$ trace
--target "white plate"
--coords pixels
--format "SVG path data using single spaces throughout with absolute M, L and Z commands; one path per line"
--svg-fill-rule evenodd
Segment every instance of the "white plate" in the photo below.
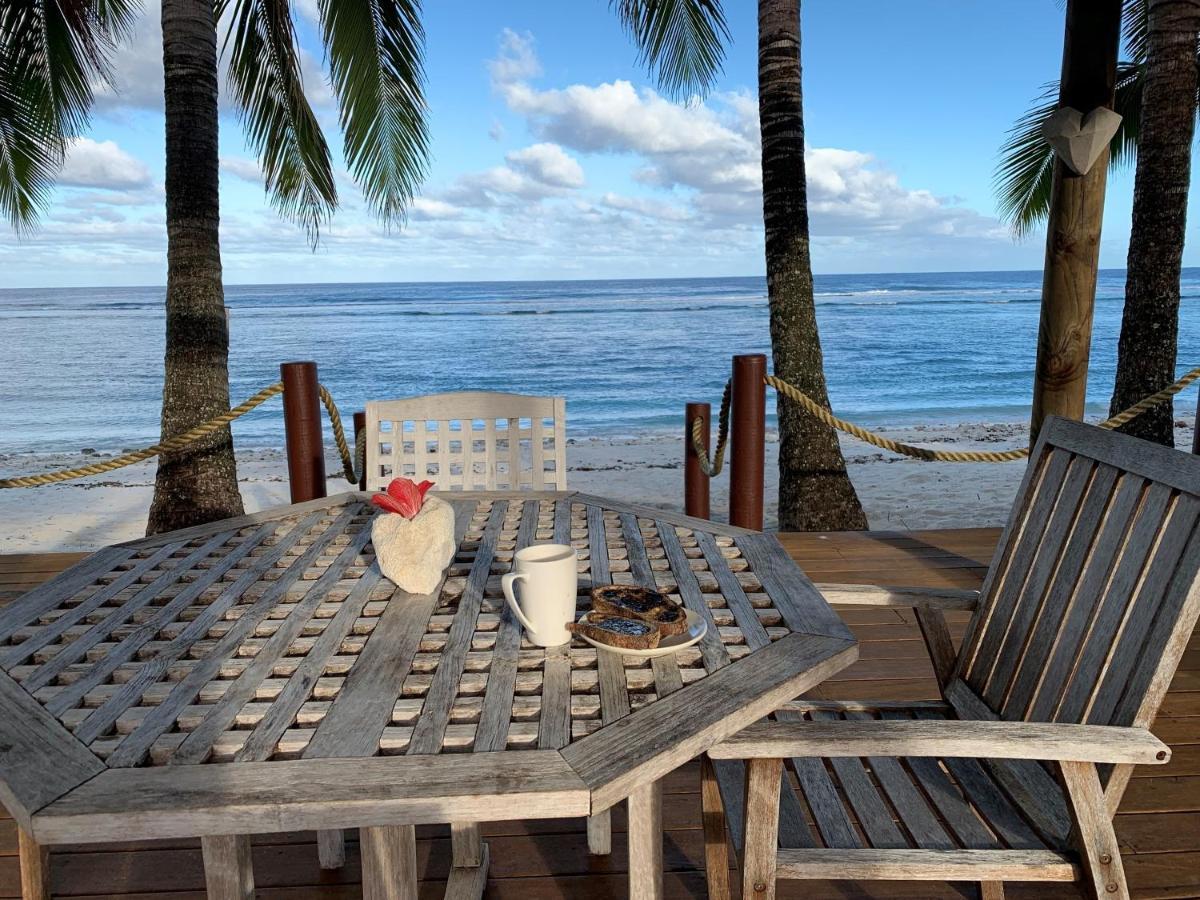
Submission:
M 599 649 L 623 655 L 641 658 L 652 658 L 664 656 L 695 645 L 707 634 L 707 623 L 705 619 L 690 609 L 685 608 L 687 630 L 679 634 L 663 637 L 659 645 L 652 649 L 630 649 L 614 646 L 597 641 L 584 634 L 577 635 L 586 642 Z M 587 614 L 578 621 L 583 621 Z

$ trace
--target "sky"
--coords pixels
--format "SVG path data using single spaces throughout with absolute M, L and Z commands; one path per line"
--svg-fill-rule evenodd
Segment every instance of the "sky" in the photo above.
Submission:
M 257 163 L 244 140 L 232 103 L 222 96 L 221 151 L 222 256 L 226 283 L 634 278 L 760 275 L 764 272 L 757 120 L 755 3 L 726 1 L 733 38 L 721 77 L 708 98 L 673 103 L 656 91 L 606 0 L 425 0 L 426 60 L 432 155 L 430 170 L 405 226 L 389 230 L 373 220 L 335 148 L 342 142 L 315 26 L 318 0 L 293 0 L 308 93 L 335 151 L 341 207 L 314 253 L 297 225 L 280 219 L 266 200 Z M 1060 69 L 1063 5 L 1055 0 L 1008 0 L 1000 4 L 954 0 L 807 0 L 802 17 L 807 161 L 815 272 L 840 273 L 1037 269 L 1042 265 L 1044 233 L 1017 240 L 997 216 L 992 177 L 1004 132 Z M 0 231 L 0 266 L 11 288 L 165 283 L 161 41 L 157 0 L 149 0 L 134 37 L 115 57 L 115 87 L 101 90 L 88 134 L 76 140 L 39 228 L 26 238 Z M 1129 230 L 1133 171 L 1116 171 L 1110 176 L 1100 265 L 1123 268 Z M 1184 264 L 1200 264 L 1200 253 L 1190 248 Z

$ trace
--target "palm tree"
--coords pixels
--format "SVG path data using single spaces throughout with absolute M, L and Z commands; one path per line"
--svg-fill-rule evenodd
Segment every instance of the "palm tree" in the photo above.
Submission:
M 56 176 L 64 162 L 69 142 L 85 130 L 93 98 L 93 85 L 109 81 L 109 59 L 119 42 L 127 36 L 134 17 L 133 3 L 123 0 L 7 0 L 0 5 L 0 211 L 18 233 L 34 226 Z
M 217 21 L 227 19 L 228 79 L 251 147 L 259 155 L 268 194 L 279 213 L 300 223 L 314 244 L 338 203 L 329 147 L 304 93 L 291 7 L 287 0 L 217 0 L 162 0 L 167 148 L 166 169 L 168 250 L 167 335 L 162 420 L 163 438 L 185 431 L 229 408 L 228 367 L 228 326 L 224 307 L 219 243 Z M 320 0 L 321 32 L 344 135 L 344 156 L 370 207 L 386 223 L 399 223 L 427 166 L 428 148 L 423 91 L 423 37 L 418 0 Z M 227 427 L 186 450 L 160 457 L 147 533 L 166 531 L 242 513 L 231 432 Z
M 1196 35 L 1200 28 L 1196 2 L 1162 3 L 1157 0 L 1126 0 L 1123 16 L 1124 41 L 1130 60 L 1119 64 L 1114 109 L 1124 117 L 1109 146 L 1113 165 L 1127 165 L 1136 160 L 1134 208 L 1127 265 L 1126 297 L 1118 354 L 1116 382 L 1110 408 L 1114 414 L 1171 382 L 1175 376 L 1179 303 L 1179 283 L 1190 172 L 1191 144 L 1198 101 L 1196 73 L 1200 58 Z M 1011 129 L 1002 149 L 995 179 L 1001 212 L 1020 237 L 1045 220 L 1048 210 L 1054 153 L 1040 136 L 1040 125 L 1056 106 L 1058 83 L 1052 83 Z M 1121 429 L 1169 446 L 1173 444 L 1173 405 L 1168 401 Z
M 1115 414 L 1170 383 L 1175 378 L 1180 300 L 1180 283 L 1197 100 L 1197 36 L 1200 31 L 1200 0 L 1178 3 L 1167 0 L 1148 0 L 1143 91 L 1124 309 L 1118 349 L 1117 373 L 1110 413 Z M 1173 404 L 1163 403 L 1129 423 L 1121 430 L 1173 447 Z
M 758 54 L 759 100 L 768 294 L 774 372 L 822 404 L 829 405 L 815 305 L 809 239 L 801 66 L 800 0 L 759 0 Z M 781 396 L 779 403 L 779 526 L 781 530 L 858 530 L 867 528 L 866 516 L 848 475 L 836 432 Z

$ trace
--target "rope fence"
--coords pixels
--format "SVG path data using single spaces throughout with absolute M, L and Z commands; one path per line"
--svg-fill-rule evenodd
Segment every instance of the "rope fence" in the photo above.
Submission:
M 283 381 L 278 381 L 264 388 L 231 409 L 168 440 L 109 459 L 65 470 L 0 479 L 0 489 L 38 487 L 117 470 L 163 454 L 181 450 L 227 425 L 283 392 Z M 836 416 L 827 408 L 791 384 L 773 375 L 765 375 L 764 383 L 796 403 L 825 424 L 879 448 L 924 461 L 963 462 L 1007 462 L 1027 458 L 1029 447 L 1005 451 L 948 451 L 919 447 L 894 440 Z M 719 412 L 717 447 L 711 459 L 703 441 L 703 421 L 699 416 L 692 420 L 691 433 L 692 447 L 704 475 L 714 479 L 723 470 L 729 437 L 732 381 L 726 383 Z M 346 438 L 343 422 L 334 398 L 324 385 L 318 385 L 319 396 L 328 414 L 332 433 L 343 467 L 343 478 L 356 486 L 365 467 L 365 433 L 357 434 L 353 452 Z M 1098 427 L 1109 429 L 1118 428 L 1177 394 L 1200 377 L 1200 366 L 1193 369 L 1170 385 L 1100 423 Z
M 791 384 L 773 375 L 765 375 L 765 384 L 799 405 L 823 423 L 879 448 L 924 461 L 999 463 L 1028 458 L 1030 447 L 1004 451 L 947 451 L 920 447 L 894 440 L 836 416 L 827 408 Z M 721 471 L 729 435 L 729 419 L 732 382 L 727 382 L 720 409 L 717 448 L 711 462 L 702 438 L 703 419 L 696 417 L 692 422 L 691 437 L 693 451 L 700 462 L 701 471 L 712 478 Z M 1163 389 L 1139 401 L 1127 409 L 1099 423 L 1098 427 L 1112 430 L 1120 427 L 1179 393 L 1200 378 L 1200 367 L 1196 367 Z
M 109 472 L 141 462 L 161 454 L 181 450 L 212 433 L 218 431 L 284 391 L 283 381 L 279 381 L 264 388 L 231 409 L 165 441 L 109 459 L 74 468 L 39 474 L 0 479 L 0 489 L 37 487 Z M 357 435 L 355 451 L 353 457 L 347 442 L 341 417 L 333 397 L 322 384 L 318 393 L 328 413 L 335 443 L 342 461 L 344 478 L 356 486 L 360 480 L 354 469 L 363 472 L 365 455 L 365 435 Z

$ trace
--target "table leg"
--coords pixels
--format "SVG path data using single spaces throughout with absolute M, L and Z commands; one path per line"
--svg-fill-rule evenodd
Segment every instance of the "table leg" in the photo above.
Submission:
M 415 833 L 414 825 L 398 826 L 379 826 L 360 829 L 364 900 L 417 900 L 418 894 Z
M 254 900 L 255 890 L 252 863 L 250 839 L 247 835 L 202 836 L 201 843 L 208 900 Z
M 21 891 L 22 900 L 50 900 L 49 875 L 49 854 L 47 848 L 35 842 L 31 835 L 22 828 L 18 828 L 19 859 Z
M 587 817 L 587 837 L 589 852 L 593 855 L 607 855 L 611 853 L 611 808 Z
M 627 801 L 628 813 L 628 825 L 630 900 L 660 900 L 663 896 L 663 841 L 662 818 L 662 783 L 657 780 L 633 790 Z
M 345 863 L 345 837 L 343 828 L 332 830 L 318 830 L 317 835 L 318 859 L 320 868 L 330 870 L 341 868 Z
M 476 867 L 481 864 L 483 847 L 478 823 L 451 823 L 452 851 L 452 864 L 457 867 Z

